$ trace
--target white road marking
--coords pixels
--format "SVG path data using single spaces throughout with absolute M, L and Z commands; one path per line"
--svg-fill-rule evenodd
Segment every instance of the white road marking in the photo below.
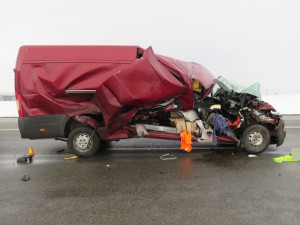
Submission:
M 19 129 L 13 128 L 11 129 L 0 129 L 0 131 L 19 131 Z

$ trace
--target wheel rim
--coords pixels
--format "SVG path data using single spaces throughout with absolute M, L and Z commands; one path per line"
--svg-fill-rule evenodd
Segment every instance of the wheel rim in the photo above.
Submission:
M 80 133 L 76 135 L 73 140 L 73 145 L 76 150 L 80 152 L 86 152 L 92 149 L 93 145 L 93 140 L 90 135 L 91 134 L 85 133 Z
M 263 143 L 263 138 L 264 140 L 262 133 L 258 132 L 252 132 L 249 136 L 249 142 L 251 145 L 256 147 L 259 146 Z

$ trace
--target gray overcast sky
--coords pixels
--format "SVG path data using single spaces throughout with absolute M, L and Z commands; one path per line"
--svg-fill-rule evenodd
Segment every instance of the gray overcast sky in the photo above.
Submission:
M 28 0 L 24 1 L 16 0 L 0 0 L 0 27 L 1 33 L 0 40 L 0 92 L 9 92 L 14 93 L 14 76 L 13 71 L 18 49 L 22 45 L 78 45 L 138 45 L 145 48 L 151 45 L 156 53 L 165 55 L 187 61 L 193 61 L 202 64 L 216 76 L 220 75 L 245 85 L 249 85 L 257 81 L 261 83 L 263 93 L 300 93 L 300 0 L 251 0 L 247 1 L 239 0 L 172 0 L 168 1 L 158 0 L 145 1 L 141 0 L 111 0 L 107 1 L 93 0 Z

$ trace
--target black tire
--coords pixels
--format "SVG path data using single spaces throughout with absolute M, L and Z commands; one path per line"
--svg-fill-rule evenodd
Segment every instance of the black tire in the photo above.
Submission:
M 256 124 L 257 125 L 252 125 L 246 128 L 242 136 L 242 143 L 245 150 L 249 153 L 254 154 L 258 154 L 266 150 L 268 147 L 270 143 L 270 136 L 269 132 L 264 126 Z
M 111 147 L 111 143 L 112 141 L 105 140 L 101 140 L 101 150 L 105 150 Z
M 92 128 L 88 127 L 77 127 L 70 132 L 68 136 L 67 144 L 69 149 L 74 154 L 81 157 L 90 157 L 95 154 L 100 147 L 100 139 L 97 133 Z

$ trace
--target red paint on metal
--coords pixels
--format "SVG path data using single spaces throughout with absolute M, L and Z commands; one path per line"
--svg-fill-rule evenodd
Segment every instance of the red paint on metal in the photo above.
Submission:
M 102 114 L 107 128 L 106 136 L 118 131 L 122 127 L 128 127 L 131 119 L 139 109 L 152 107 L 172 98 L 178 98 L 182 105 L 184 110 L 189 110 L 193 108 L 193 93 L 191 79 L 197 79 L 205 89 L 205 96 L 210 92 L 214 82 L 214 76 L 199 64 L 186 62 L 159 55 L 155 55 L 151 47 L 145 50 L 137 46 L 22 46 L 19 51 L 15 71 L 15 84 L 16 96 L 20 106 L 19 115 L 24 117 L 63 114 L 71 117 L 82 114 Z M 96 90 L 96 94 L 90 93 L 66 93 L 67 90 Z M 89 120 L 84 121 L 93 127 L 98 126 Z
M 126 131 L 122 129 L 121 129 L 117 131 L 112 134 L 105 133 L 107 134 L 101 137 L 103 138 L 104 139 L 110 140 L 114 140 L 125 139 L 130 138 L 130 137 Z M 101 136 L 101 134 L 99 135 Z
M 277 136 L 277 132 L 274 130 L 269 130 L 270 137 L 271 136 Z
M 149 134 L 147 135 L 142 136 L 145 138 L 152 138 L 165 139 L 176 140 L 180 140 L 180 134 L 164 133 L 162 132 L 148 131 Z
M 76 90 L 95 89 L 113 74 L 123 69 L 134 61 L 137 55 L 138 46 L 24 46 L 20 48 L 15 70 L 16 80 L 16 93 L 19 93 L 22 104 L 24 116 L 52 115 L 53 114 L 65 114 L 71 117 L 76 114 L 89 113 L 100 113 L 99 107 L 94 104 L 93 98 L 93 94 L 66 94 L 65 90 Z
M 218 136 L 216 137 L 217 141 L 217 142 L 221 143 L 225 142 L 226 143 L 230 142 L 228 143 L 236 143 L 234 142 L 236 141 L 231 138 L 226 136 Z
M 15 94 L 17 102 L 18 113 L 20 117 L 23 117 L 23 112 L 22 101 L 19 94 L 18 93 L 17 91 Z
M 151 131 L 147 131 L 148 133 L 148 135 L 145 135 L 142 137 L 147 138 L 154 138 L 163 139 L 178 140 L 180 141 L 181 139 L 180 134 L 167 133 L 161 132 Z M 196 141 L 196 139 L 193 135 L 192 137 L 192 141 Z
M 77 121 L 84 124 L 87 124 L 93 128 L 95 128 L 99 127 L 99 123 L 94 119 L 90 117 L 82 115 L 75 115 L 77 116 L 73 116 L 72 118 Z
M 178 97 L 182 103 L 185 110 L 191 109 L 193 105 L 192 91 L 190 79 L 204 79 L 198 81 L 208 90 L 212 87 L 214 77 L 205 69 L 200 65 L 193 63 L 188 63 L 167 57 L 155 55 L 150 47 L 144 52 L 144 56 L 139 59 L 137 57 L 137 52 L 142 52 L 145 50 L 137 46 L 24 46 L 20 48 L 15 70 L 16 78 L 16 93 L 19 93 L 24 116 L 32 116 L 58 114 L 64 113 L 70 117 L 77 114 L 90 112 L 97 113 L 104 111 L 107 117 L 113 118 L 119 113 L 121 103 L 132 103 L 135 105 L 142 106 L 146 103 L 164 99 Z M 85 89 L 97 89 L 105 96 L 99 100 L 102 102 L 105 97 L 111 100 L 107 103 L 101 102 L 104 106 L 102 109 L 97 103 L 97 98 L 93 100 L 93 94 L 66 94 L 65 90 L 83 90 Z M 179 71 L 178 76 L 183 80 L 185 84 L 180 83 L 168 70 L 168 65 L 172 70 Z M 116 81 L 120 90 L 115 87 L 112 91 L 108 87 L 113 86 Z M 148 81 L 142 79 L 141 73 L 147 76 Z M 111 96 L 112 92 L 116 92 L 117 96 Z M 136 98 L 140 93 L 144 94 L 140 97 Z M 147 92 L 152 93 L 147 96 Z
M 169 99 L 178 96 L 183 96 L 186 92 L 184 85 L 179 82 L 170 72 L 157 61 L 152 48 L 148 48 L 144 53 L 143 57 L 137 60 L 132 64 L 128 66 L 123 70 L 113 75 L 97 88 L 95 95 L 95 98 L 98 103 L 100 108 L 105 110 L 101 112 L 103 113 L 107 119 L 107 123 L 112 122 L 121 111 L 124 106 L 134 106 L 134 107 L 146 105 L 151 103 Z M 193 103 L 193 97 L 189 100 Z
M 276 112 L 276 110 L 273 106 L 266 102 L 263 102 L 262 106 L 259 107 L 259 110 L 270 110 Z

